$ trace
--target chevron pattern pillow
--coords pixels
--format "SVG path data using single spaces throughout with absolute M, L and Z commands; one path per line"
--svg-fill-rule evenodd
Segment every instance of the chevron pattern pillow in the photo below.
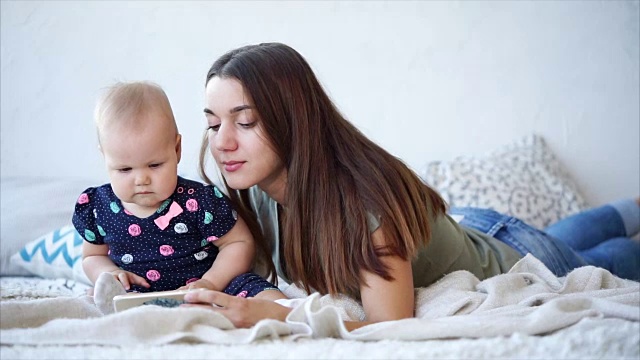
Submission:
M 82 244 L 83 240 L 72 225 L 66 225 L 42 236 L 28 243 L 17 253 L 11 256 L 11 262 L 25 269 L 31 274 L 50 279 L 59 278 L 64 278 L 73 280 L 92 285 L 82 270 Z

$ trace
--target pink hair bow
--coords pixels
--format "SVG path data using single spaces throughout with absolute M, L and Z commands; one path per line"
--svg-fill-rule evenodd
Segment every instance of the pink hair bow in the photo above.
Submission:
M 180 205 L 176 202 L 174 201 L 171 205 L 168 211 L 165 215 L 160 216 L 154 220 L 154 221 L 158 227 L 162 230 L 164 230 L 169 224 L 172 218 L 176 217 L 177 216 L 183 212 L 183 210 Z

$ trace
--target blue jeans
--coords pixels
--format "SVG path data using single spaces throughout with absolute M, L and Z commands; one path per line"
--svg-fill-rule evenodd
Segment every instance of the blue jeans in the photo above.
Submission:
M 557 276 L 564 276 L 570 271 L 580 266 L 591 265 L 603 268 L 622 278 L 640 281 L 640 242 L 629 238 L 640 231 L 640 207 L 632 200 L 625 200 L 591 209 L 565 218 L 541 231 L 516 218 L 498 213 L 492 210 L 473 208 L 451 208 L 449 213 L 464 216 L 460 224 L 483 232 L 509 245 L 523 256 L 530 253 L 541 261 Z

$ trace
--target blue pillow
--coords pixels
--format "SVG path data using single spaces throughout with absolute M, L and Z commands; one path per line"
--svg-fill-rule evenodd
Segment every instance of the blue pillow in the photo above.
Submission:
M 64 278 L 81 282 L 90 285 L 92 285 L 84 273 L 82 266 L 82 246 L 83 240 L 72 225 L 66 225 L 42 236 L 28 243 L 17 253 L 11 256 L 11 262 L 23 268 L 32 274 L 45 278 Z

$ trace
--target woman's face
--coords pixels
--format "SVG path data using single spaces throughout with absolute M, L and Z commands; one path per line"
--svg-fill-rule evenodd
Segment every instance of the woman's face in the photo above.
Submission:
M 256 184 L 275 200 L 281 203 L 284 201 L 284 191 L 286 183 L 286 171 L 283 164 L 267 140 L 260 122 L 259 115 L 250 98 L 244 91 L 242 84 L 237 79 L 213 77 L 206 86 L 206 106 L 204 110 L 208 125 L 208 137 L 210 150 L 222 174 L 231 188 L 236 189 L 246 189 Z

